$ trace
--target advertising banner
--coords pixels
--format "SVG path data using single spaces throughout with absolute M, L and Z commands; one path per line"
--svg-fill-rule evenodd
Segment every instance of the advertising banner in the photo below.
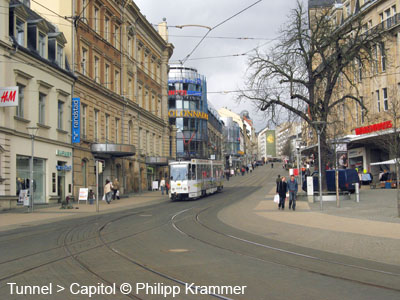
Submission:
M 7 107 L 18 106 L 19 93 L 19 89 L 18 86 L 14 86 L 12 87 L 6 87 L 0 88 L 0 107 Z
M 80 98 L 72 98 L 72 143 L 80 143 Z

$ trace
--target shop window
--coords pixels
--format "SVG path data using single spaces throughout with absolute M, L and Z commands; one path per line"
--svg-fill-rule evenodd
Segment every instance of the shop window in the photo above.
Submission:
M 46 172 L 45 174 L 46 166 L 46 162 L 44 159 L 34 158 L 33 163 L 33 170 L 34 168 L 33 177 L 33 194 L 34 204 L 45 203 L 45 184 Z M 17 155 L 16 160 L 16 195 L 20 194 L 21 190 L 29 190 L 30 182 L 30 157 Z

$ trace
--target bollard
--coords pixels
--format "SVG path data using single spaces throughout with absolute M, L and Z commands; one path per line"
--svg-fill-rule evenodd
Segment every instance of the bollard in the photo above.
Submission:
M 356 202 L 359 203 L 359 183 L 355 183 L 355 190 L 356 198 Z

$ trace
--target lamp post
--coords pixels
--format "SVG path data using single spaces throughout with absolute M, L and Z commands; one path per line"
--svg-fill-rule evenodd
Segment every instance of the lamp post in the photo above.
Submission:
M 322 178 L 321 169 L 322 171 L 321 162 L 321 157 L 320 140 L 321 130 L 322 132 L 324 125 L 325 127 L 326 122 L 322 121 L 315 121 L 311 123 L 316 127 L 318 138 L 318 158 L 319 164 L 318 162 L 319 168 L 319 190 L 320 206 L 320 210 L 323 210 L 322 191 Z
M 38 130 L 38 127 L 27 127 L 28 132 L 31 137 L 31 150 L 30 169 L 30 182 L 29 186 L 30 200 L 30 211 L 33 212 L 34 208 L 33 189 L 33 170 L 34 150 L 34 140 Z

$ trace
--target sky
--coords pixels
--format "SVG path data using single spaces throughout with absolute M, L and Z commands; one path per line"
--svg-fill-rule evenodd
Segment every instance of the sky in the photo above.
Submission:
M 184 66 L 196 68 L 200 74 L 207 78 L 208 102 L 217 109 L 226 107 L 237 113 L 248 110 L 257 132 L 266 127 L 267 121 L 264 114 L 257 111 L 251 102 L 237 102 L 238 93 L 230 92 L 245 88 L 246 84 L 248 56 L 240 54 L 251 53 L 252 49 L 259 47 L 266 50 L 273 45 L 275 38 L 279 36 L 280 29 L 284 27 L 291 9 L 295 9 L 297 0 L 263 0 L 229 20 L 217 27 L 217 25 L 258 1 L 256 0 L 202 0 L 198 1 L 190 0 L 133 0 L 150 23 L 157 24 L 166 18 L 169 34 L 169 42 L 174 45 L 174 53 L 170 60 L 170 64 L 182 61 L 193 50 L 204 35 L 208 32 L 208 28 L 198 27 L 185 27 L 181 29 L 172 27 L 178 25 L 201 25 L 213 28 L 198 47 L 185 62 Z

